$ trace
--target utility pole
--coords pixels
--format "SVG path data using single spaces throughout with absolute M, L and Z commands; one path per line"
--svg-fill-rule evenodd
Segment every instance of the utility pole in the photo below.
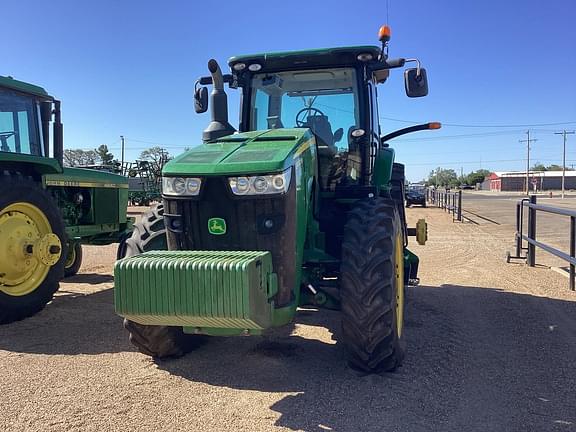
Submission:
M 527 140 L 519 140 L 520 144 L 526 142 L 527 144 L 527 153 L 526 184 L 526 194 L 529 195 L 530 188 L 529 181 L 530 158 L 530 143 L 533 142 L 537 141 L 537 139 L 530 139 L 530 130 L 526 131 L 527 136 Z
M 120 136 L 121 140 L 121 163 L 122 171 L 124 168 L 124 164 L 125 146 L 125 141 L 124 136 Z
M 555 132 L 555 134 L 559 135 L 563 135 L 563 152 L 562 173 L 562 199 L 566 198 L 565 197 L 565 182 L 566 160 L 566 145 L 567 137 L 565 137 L 569 134 L 573 134 L 576 132 L 574 131 L 568 131 L 564 130 L 561 132 Z

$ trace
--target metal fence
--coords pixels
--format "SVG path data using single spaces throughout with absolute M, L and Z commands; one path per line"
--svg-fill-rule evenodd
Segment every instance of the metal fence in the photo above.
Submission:
M 576 211 L 563 208 L 537 204 L 536 196 L 530 196 L 529 199 L 522 199 L 517 203 L 516 216 L 516 231 L 515 235 L 516 255 L 512 257 L 509 252 L 507 255 L 507 263 L 512 259 L 525 259 L 529 267 L 534 267 L 536 260 L 536 247 L 540 248 L 549 253 L 569 263 L 569 278 L 570 290 L 576 290 L 575 279 L 576 253 Z M 570 217 L 570 253 L 568 254 L 542 242 L 537 241 L 536 237 L 537 229 L 537 218 L 538 212 L 553 214 Z M 524 214 L 526 208 L 527 214 L 527 235 L 524 234 Z M 524 250 L 526 253 L 525 257 L 523 254 Z M 524 245 L 524 240 L 526 243 L 526 248 Z
M 426 191 L 426 199 L 429 204 L 436 207 L 441 208 L 453 216 L 453 220 L 462 221 L 463 217 L 462 212 L 462 191 L 451 192 L 428 188 Z

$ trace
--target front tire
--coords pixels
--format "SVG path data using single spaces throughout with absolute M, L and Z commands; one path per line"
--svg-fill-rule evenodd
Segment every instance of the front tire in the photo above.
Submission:
M 43 309 L 57 291 L 64 272 L 64 262 L 67 255 L 65 228 L 60 212 L 50 195 L 35 182 L 29 179 L 18 177 L 1 177 L 0 182 L 0 324 L 11 323 L 34 315 Z
M 375 198 L 361 202 L 350 212 L 348 221 L 345 226 L 342 253 L 341 278 L 342 334 L 349 365 L 353 368 L 370 373 L 393 371 L 401 365 L 404 357 L 403 323 L 404 319 L 404 290 L 403 233 L 396 203 L 392 200 L 383 198 Z
M 125 319 L 123 325 L 129 333 L 129 340 L 140 352 L 155 358 L 175 358 L 180 357 L 191 351 L 200 345 L 204 339 L 202 336 L 186 334 L 181 327 L 146 325 Z M 166 231 L 163 218 L 164 211 L 163 204 L 158 204 L 142 215 L 140 222 L 136 223 L 131 237 L 120 243 L 118 251 L 118 258 L 130 257 L 152 250 L 167 250 Z
M 74 243 L 68 247 L 68 253 L 67 257 L 65 261 L 64 272 L 64 277 L 69 277 L 73 276 L 77 274 L 80 268 L 82 263 L 83 255 L 82 245 L 79 243 Z

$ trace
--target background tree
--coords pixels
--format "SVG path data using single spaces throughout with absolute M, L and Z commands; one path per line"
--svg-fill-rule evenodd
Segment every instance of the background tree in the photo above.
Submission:
M 551 164 L 546 167 L 546 170 L 551 171 L 562 171 L 562 166 L 557 164 Z M 568 171 L 572 171 L 572 168 L 566 167 L 567 172 Z
M 540 162 L 536 162 L 530 169 L 532 171 L 546 171 L 547 169 L 544 164 Z
M 152 147 L 141 152 L 140 159 L 149 163 L 150 170 L 155 177 L 160 177 L 162 168 L 166 162 L 172 158 L 168 152 L 164 149 L 160 147 Z
M 488 175 L 490 175 L 491 171 L 489 170 L 483 169 L 479 169 L 479 170 L 469 173 L 466 177 L 466 184 L 474 186 L 478 183 L 482 183 Z
M 74 167 L 80 166 L 91 165 L 95 164 L 98 159 L 98 155 L 95 150 L 72 149 L 64 149 L 63 160 L 65 166 Z
M 437 187 L 443 187 L 448 186 L 450 187 L 458 185 L 458 177 L 456 173 L 453 169 L 444 169 L 439 167 L 431 172 L 427 181 L 428 185 L 433 185 Z
M 114 160 L 114 156 L 108 149 L 107 145 L 103 144 L 98 147 L 95 151 L 99 159 L 101 164 L 106 166 L 113 165 Z

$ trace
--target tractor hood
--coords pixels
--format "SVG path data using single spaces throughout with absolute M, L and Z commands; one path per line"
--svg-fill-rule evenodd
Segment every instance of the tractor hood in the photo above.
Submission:
M 214 141 L 195 147 L 166 164 L 163 170 L 163 175 L 170 176 L 236 174 L 270 173 L 281 171 L 292 165 L 295 158 L 314 143 L 313 136 L 309 129 L 297 128 L 293 129 L 275 129 L 242 133 L 226 136 Z

